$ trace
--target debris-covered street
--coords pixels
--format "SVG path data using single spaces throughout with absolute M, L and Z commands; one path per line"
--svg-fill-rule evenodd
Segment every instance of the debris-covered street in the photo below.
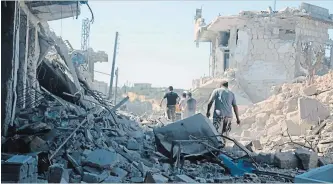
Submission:
M 152 87 L 150 83 L 137 83 L 132 87 L 120 87 L 118 79 L 119 71 L 116 62 L 118 31 L 115 38 L 113 58 L 104 51 L 95 51 L 88 45 L 90 26 L 97 19 L 87 1 L 2 1 L 2 74 L 1 107 L 2 111 L 1 130 L 1 182 L 6 183 L 302 183 L 333 182 L 333 41 L 329 38 L 328 30 L 333 28 L 333 18 L 328 9 L 303 2 L 298 9 L 286 8 L 279 11 L 271 11 L 243 11 L 235 16 L 219 15 L 212 23 L 205 25 L 201 9 L 197 9 L 195 19 L 195 43 L 210 42 L 211 46 L 209 76 L 193 80 L 192 88 L 183 93 L 190 100 L 196 99 L 193 114 L 184 114 L 179 101 L 173 108 L 174 117 L 168 117 L 172 110 L 167 100 L 165 107 L 162 100 L 159 108 L 157 101 L 167 98 L 167 94 L 181 95 L 182 89 L 169 88 L 169 92 L 163 97 L 165 91 Z M 230 131 L 223 135 L 215 125 L 207 112 L 208 99 L 213 90 L 220 87 L 222 81 L 227 82 L 235 100 L 232 104 L 233 108 L 239 107 L 239 120 L 232 119 Z M 80 17 L 82 7 L 88 8 L 91 18 L 83 19 L 82 30 L 81 50 L 73 48 L 71 42 L 56 34 L 49 26 L 49 21 Z M 111 84 L 96 80 L 96 63 L 112 63 L 111 74 L 106 74 Z M 286 26 L 286 16 L 291 19 Z M 275 24 L 279 24 L 278 28 L 270 28 Z

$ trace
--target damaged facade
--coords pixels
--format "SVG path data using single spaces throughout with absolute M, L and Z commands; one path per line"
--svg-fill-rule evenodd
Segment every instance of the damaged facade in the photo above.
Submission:
M 326 8 L 319 7 L 302 2 L 299 9 L 295 9 L 287 8 L 278 12 L 268 11 L 255 12 L 253 11 L 242 11 L 239 15 L 233 16 L 219 16 L 207 25 L 201 15 L 201 10 L 197 9 L 197 14 L 195 18 L 195 40 L 198 46 L 200 42 L 211 42 L 210 67 L 210 77 L 215 78 L 222 77 L 227 69 L 236 69 L 235 78 L 253 103 L 266 99 L 270 94 L 270 87 L 290 81 L 299 76 L 307 75 L 308 71 L 305 65 L 305 58 L 302 53 L 302 43 L 307 42 L 311 42 L 316 45 L 326 48 L 327 55 L 329 55 L 329 60 L 326 64 L 328 68 L 333 68 L 333 54 L 332 49 L 333 41 L 329 39 L 328 29 L 333 29 L 333 17 Z

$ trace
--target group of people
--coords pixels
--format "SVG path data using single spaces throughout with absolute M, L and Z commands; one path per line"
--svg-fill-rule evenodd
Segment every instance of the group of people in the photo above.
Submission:
M 229 90 L 227 81 L 222 81 L 220 87 L 216 89 L 212 92 L 208 101 L 208 105 L 206 115 L 209 119 L 210 115 L 210 110 L 214 102 L 213 124 L 218 132 L 225 135 L 231 131 L 231 124 L 233 116 L 233 111 L 236 117 L 236 121 L 237 125 L 240 125 L 240 121 L 239 116 L 238 109 L 235 96 L 233 92 Z M 165 95 L 161 101 L 160 106 L 162 106 L 163 99 L 167 99 L 167 115 L 169 120 L 175 121 L 176 109 L 176 105 L 179 105 L 182 111 L 183 118 L 185 118 L 194 115 L 196 111 L 196 100 L 192 96 L 191 92 L 183 93 L 182 97 L 180 98 L 177 93 L 173 92 L 173 88 L 171 85 L 169 88 L 169 92 L 165 94 Z
M 192 97 L 192 93 L 190 92 L 184 92 L 182 95 L 182 97 L 179 97 L 179 95 L 177 93 L 173 92 L 173 87 L 171 86 L 169 86 L 169 92 L 165 94 L 163 98 L 160 103 L 160 106 L 162 106 L 162 103 L 164 99 L 167 99 L 167 116 L 169 120 L 175 121 L 176 117 L 176 110 L 177 106 L 180 108 L 181 112 L 182 119 L 194 115 L 196 111 L 196 100 Z

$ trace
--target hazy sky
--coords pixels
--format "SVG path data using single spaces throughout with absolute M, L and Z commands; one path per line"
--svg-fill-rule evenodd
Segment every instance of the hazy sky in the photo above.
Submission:
M 95 70 L 107 73 L 111 73 L 111 66 L 115 33 L 117 30 L 119 33 L 119 46 L 116 66 L 119 66 L 119 82 L 121 86 L 127 81 L 132 83 L 137 82 L 146 82 L 151 83 L 155 86 L 167 86 L 172 85 L 179 88 L 191 88 L 192 80 L 204 75 L 208 75 L 209 65 L 209 44 L 200 44 L 200 48 L 196 48 L 194 41 L 194 17 L 196 8 L 203 7 L 203 16 L 208 24 L 220 13 L 222 15 L 230 15 L 237 14 L 243 10 L 267 10 L 268 6 L 273 7 L 273 1 L 269 0 L 255 1 L 232 1 L 88 1 L 94 13 L 95 21 L 91 26 L 90 39 L 90 45 L 95 51 L 98 50 L 106 51 L 109 56 L 109 63 L 95 63 Z M 78 19 L 72 18 L 49 22 L 51 28 L 65 40 L 69 40 L 72 45 L 75 49 L 81 49 L 81 35 L 82 19 L 92 17 L 87 5 L 81 7 L 81 14 Z M 298 7 L 302 1 L 277 1 L 277 10 L 281 9 L 287 6 L 294 7 Z M 332 15 L 333 11 L 333 1 L 328 0 L 324 1 L 303 1 L 323 7 L 329 8 Z M 95 72 L 95 80 L 103 81 L 109 83 L 110 77 L 106 75 L 100 74 Z

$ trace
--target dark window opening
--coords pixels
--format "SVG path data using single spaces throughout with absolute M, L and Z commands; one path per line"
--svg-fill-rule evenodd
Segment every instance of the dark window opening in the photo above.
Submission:
M 294 29 L 279 29 L 279 38 L 283 40 L 294 40 L 296 36 L 296 34 Z
M 230 37 L 230 31 L 220 31 L 219 34 L 219 46 L 228 47 L 228 45 Z

